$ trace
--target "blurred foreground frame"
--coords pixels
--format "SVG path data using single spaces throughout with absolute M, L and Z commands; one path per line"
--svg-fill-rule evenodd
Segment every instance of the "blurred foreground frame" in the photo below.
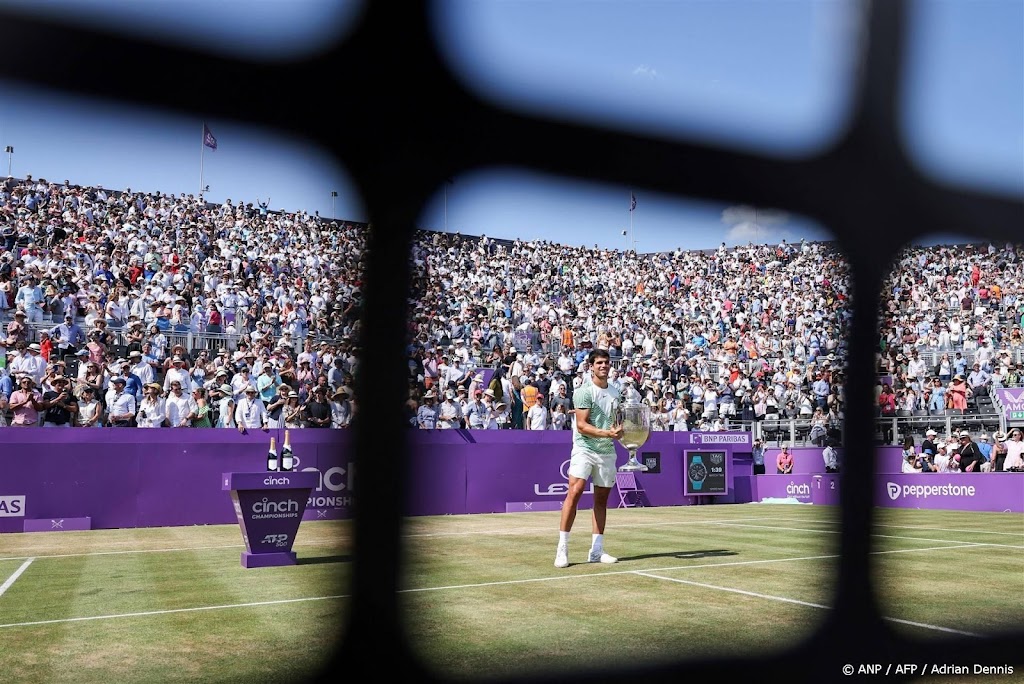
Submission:
M 448 70 L 433 43 L 431 3 L 367 0 L 348 38 L 307 60 L 256 64 L 25 15 L 0 6 L 0 40 L 8 47 L 0 78 L 69 93 L 145 105 L 168 112 L 249 122 L 295 134 L 331 151 L 348 170 L 369 214 L 370 228 L 362 363 L 376 371 L 358 377 L 356 393 L 364 398 L 353 435 L 361 484 L 355 496 L 355 561 L 349 622 L 328 674 L 362 671 L 426 681 L 445 681 L 416 660 L 402 628 L 396 591 L 401 574 L 400 537 L 408 443 L 401 412 L 405 393 L 404 338 L 406 321 L 392 312 L 406 309 L 409 250 L 417 219 L 429 198 L 451 177 L 480 167 L 512 165 L 684 197 L 775 207 L 809 216 L 834 233 L 851 266 L 855 310 L 848 368 L 847 454 L 872 454 L 873 363 L 883 269 L 899 248 L 925 233 L 965 234 L 998 241 L 1019 239 L 1024 203 L 1019 199 L 940 185 L 920 173 L 903 153 L 898 124 L 909 3 L 896 1 L 864 3 L 861 52 L 848 127 L 831 147 L 808 159 L 780 159 L 721 149 L 690 141 L 655 139 L 501 110 L 466 90 Z M 835 605 L 814 637 L 788 650 L 756 658 L 740 656 L 651 668 L 640 661 L 607 663 L 598 671 L 558 677 L 562 684 L 642 677 L 648 682 L 674 682 L 694 674 L 708 681 L 742 681 L 772 677 L 797 682 L 852 681 L 840 672 L 844 664 L 900 662 L 971 664 L 1012 657 L 1024 664 L 1024 631 L 1004 632 L 968 640 L 955 636 L 910 641 L 882 619 L 871 584 L 868 555 L 871 526 L 873 458 L 848 458 L 841 486 L 842 554 Z M 138 88 L 159 74 L 162 87 Z

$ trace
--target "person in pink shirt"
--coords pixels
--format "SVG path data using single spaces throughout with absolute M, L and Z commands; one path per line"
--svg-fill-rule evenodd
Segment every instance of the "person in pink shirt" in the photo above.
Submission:
M 793 471 L 794 463 L 792 454 L 790 452 L 790 448 L 788 444 L 783 444 L 776 460 L 778 474 L 791 474 Z
M 18 382 L 19 389 L 13 392 L 9 399 L 9 408 L 14 413 L 11 422 L 11 426 L 22 427 L 34 427 L 38 425 L 39 412 L 44 408 L 44 403 L 39 392 L 35 390 L 35 382 L 29 375 L 22 375 Z

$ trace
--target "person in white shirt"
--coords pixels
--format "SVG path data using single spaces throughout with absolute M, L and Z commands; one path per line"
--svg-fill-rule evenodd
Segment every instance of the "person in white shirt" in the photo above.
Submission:
M 244 434 L 247 429 L 259 428 L 265 431 L 269 430 L 268 419 L 265 406 L 255 386 L 251 384 L 244 388 L 243 398 L 237 402 L 234 418 L 238 431 Z
M 132 374 L 136 375 L 140 380 L 144 386 L 155 381 L 155 372 L 150 364 L 144 360 L 140 351 L 136 350 L 129 353 L 129 362 L 133 363 L 129 371 Z
M 218 402 L 218 419 L 216 427 L 221 428 L 236 428 L 234 417 L 235 407 L 235 402 L 233 398 L 233 390 L 230 384 L 224 383 L 219 385 L 221 397 Z
M 166 403 L 161 394 L 162 387 L 156 382 L 149 382 L 144 385 L 144 395 L 139 405 L 136 417 L 136 425 L 140 428 L 158 428 L 164 425 L 166 417 Z
M 86 387 L 82 389 L 82 394 L 78 401 L 79 410 L 75 417 L 75 425 L 81 427 L 103 427 L 103 413 L 102 408 L 95 395 L 95 390 L 91 387 Z
M 535 404 L 528 410 L 524 426 L 526 430 L 544 430 L 549 429 L 550 419 L 550 411 L 546 404 L 546 397 L 542 394 L 537 394 Z
M 170 383 L 170 392 L 165 400 L 165 410 L 164 415 L 168 426 L 174 428 L 191 426 L 191 421 L 198 414 L 198 406 L 191 394 L 184 392 L 184 387 L 181 381 L 175 380 Z
M 185 395 L 190 397 L 193 386 L 193 382 L 189 371 L 185 366 L 184 360 L 179 355 L 172 357 L 172 366 L 166 371 L 163 383 L 163 389 L 166 391 L 171 390 L 173 381 L 179 382 Z
M 113 388 L 113 398 L 108 403 L 108 419 L 113 427 L 129 427 L 136 414 L 136 400 L 134 395 L 125 391 L 126 379 L 120 375 L 110 379 L 110 384 Z
M 445 400 L 439 406 L 439 419 L 437 425 L 437 429 L 456 429 L 460 428 L 461 411 L 456 400 L 456 393 L 451 389 L 445 391 Z

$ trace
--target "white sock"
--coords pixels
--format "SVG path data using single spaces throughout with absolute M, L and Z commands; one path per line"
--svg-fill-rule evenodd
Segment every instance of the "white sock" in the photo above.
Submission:
M 559 544 L 568 544 L 570 531 L 559 531 Z
M 593 534 L 592 543 L 592 550 L 601 550 L 603 547 L 603 534 Z

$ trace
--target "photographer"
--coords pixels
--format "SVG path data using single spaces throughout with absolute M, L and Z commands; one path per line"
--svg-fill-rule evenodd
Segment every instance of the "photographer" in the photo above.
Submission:
M 53 389 L 42 394 L 42 407 L 44 408 L 43 427 L 72 427 L 74 423 L 74 418 L 79 409 L 77 399 L 69 389 L 69 383 L 67 378 L 62 376 L 55 376 L 49 381 Z

